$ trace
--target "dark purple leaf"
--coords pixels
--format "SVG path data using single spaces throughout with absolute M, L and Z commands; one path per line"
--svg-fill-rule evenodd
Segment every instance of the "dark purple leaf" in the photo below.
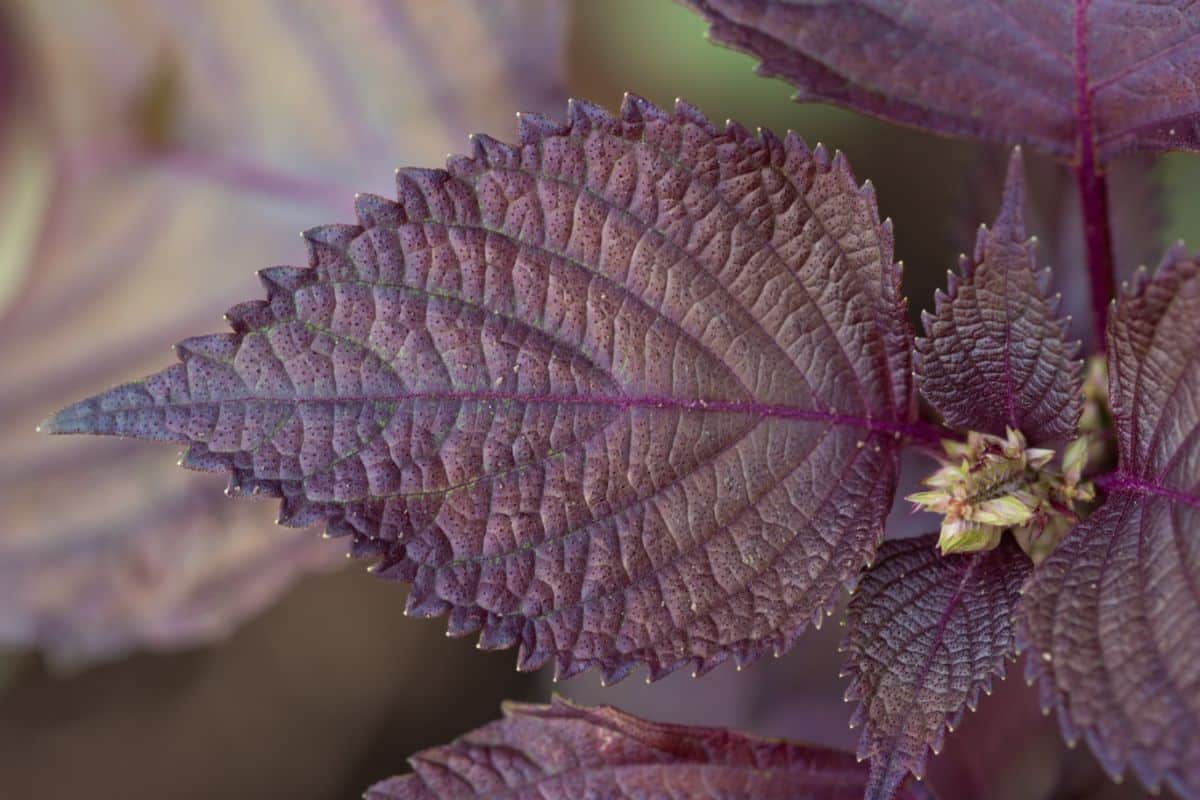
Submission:
M 160 364 L 163 343 L 218 325 L 219 310 L 257 290 L 250 270 L 295 250 L 297 232 L 317 221 L 352 212 L 353 188 L 386 188 L 396 163 L 437 157 L 476 126 L 510 124 L 513 108 L 560 108 L 558 57 L 565 14 L 556 0 L 363 1 L 305 2 L 195 4 L 132 0 L 41 2 L 26 0 L 5 9 L 19 16 L 22 43 L 3 59 L 27 56 L 36 111 L 8 120 L 0 146 L 0 467 L 0 643 L 43 648 L 56 661 L 114 657 L 135 647 L 186 647 L 222 634 L 269 603 L 303 574 L 344 564 L 341 551 L 303 532 L 271 528 L 270 508 L 213 499 L 220 482 L 174 469 L 177 453 L 131 442 L 67 442 L 33 434 L 48 409 L 146 373 Z
M 783 0 L 686 0 L 712 23 L 711 34 L 716 40 L 761 58 L 760 73 L 789 81 L 798 88 L 797 100 L 827 101 L 890 120 L 939 132 L 1011 143 L 1027 143 L 1065 160 L 1075 155 L 1083 131 L 1092 133 L 1101 159 L 1126 150 L 1200 149 L 1200 94 L 1193 79 L 1200 65 L 1200 9 L 1186 0 L 1082 0 L 1051 2 L 1040 0 L 834 0 L 798 2 Z
M 1013 651 L 1012 611 L 1032 564 L 1008 535 L 996 549 L 968 555 L 941 556 L 936 548 L 937 534 L 887 542 L 881 548 L 878 562 L 866 573 L 848 608 L 847 672 L 852 678 L 845 698 L 861 700 L 850 725 L 863 728 L 858 757 L 870 759 L 870 777 L 866 792 L 868 800 L 889 799 L 910 772 L 923 778 L 928 748 L 940 753 L 946 730 L 957 728 L 966 708 L 975 709 L 980 691 L 991 692 L 992 676 L 1004 674 L 1005 660 Z
M 451 157 L 447 170 L 401 170 L 398 203 L 368 195 L 358 200 L 359 224 L 322 227 L 307 233 L 311 269 L 276 267 L 260 273 L 269 298 L 230 309 L 235 334 L 200 337 L 179 344 L 180 365 L 63 410 L 48 423 L 51 431 L 118 434 L 189 443 L 186 466 L 231 472 L 234 491 L 281 496 L 284 524 L 327 522 L 330 534 L 353 536 L 356 554 L 379 559 L 380 573 L 412 584 L 406 611 L 421 616 L 448 614 L 452 636 L 481 631 L 481 648 L 519 646 L 518 667 L 532 670 L 553 659 L 562 675 L 599 665 L 611 681 L 644 661 L 655 678 L 688 662 L 705 671 L 732 654 L 740 664 L 786 648 L 874 553 L 895 485 L 897 447 L 911 417 L 910 336 L 893 261 L 891 225 L 879 223 L 872 189 L 856 186 L 844 157 L 809 150 L 799 138 L 753 137 L 734 124 L 721 133 L 686 103 L 669 114 L 630 96 L 617 119 L 586 103 L 572 103 L 566 126 L 532 114 L 521 118 L 518 147 L 479 135 L 472 157 Z
M 1108 346 L 1111 403 L 1117 429 L 1120 471 L 1103 483 L 1109 494 L 1103 506 L 1070 534 L 1036 572 L 1024 598 L 1018 628 L 1022 649 L 1029 649 L 1027 675 L 1040 680 L 1046 705 L 1056 705 L 1063 731 L 1070 742 L 1084 735 L 1108 772 L 1118 778 L 1128 765 L 1147 786 L 1156 788 L 1164 781 L 1184 797 L 1200 797 L 1200 537 L 1200 370 L 1200 266 L 1178 246 L 1172 249 L 1153 280 L 1141 274 L 1131 295 L 1121 299 L 1111 319 Z
M 549 705 L 507 704 L 502 719 L 463 736 L 451 744 L 424 751 L 409 759 L 414 773 L 379 782 L 367 791 L 366 800 L 437 800 L 443 798 L 524 798 L 542 800 L 591 797 L 623 798 L 684 797 L 808 800 L 860 800 L 867 774 L 849 753 L 775 740 L 760 739 L 724 729 L 652 723 L 607 707 L 587 708 L 556 699 Z M 928 797 L 919 787 L 907 785 L 898 796 L 906 800 Z
M 1008 427 L 1021 431 L 1033 444 L 1072 438 L 1082 410 L 1081 362 L 1075 359 L 1079 346 L 1065 341 L 1066 320 L 1056 318 L 1057 304 L 1047 293 L 1050 271 L 1035 269 L 1034 242 L 1027 237 L 1023 221 L 1024 183 L 1020 153 L 1016 150 L 1010 160 L 1001 209 L 991 230 L 980 226 L 972 259 L 960 258 L 960 275 L 949 273 L 948 294 L 937 292 L 934 314 L 923 314 L 926 337 L 916 340 L 915 364 L 920 392 L 939 410 L 950 427 L 1002 436 Z

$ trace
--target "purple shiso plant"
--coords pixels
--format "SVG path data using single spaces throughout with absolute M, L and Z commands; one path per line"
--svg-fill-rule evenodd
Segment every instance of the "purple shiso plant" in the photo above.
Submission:
M 871 183 L 859 184 L 845 157 L 787 135 L 716 126 L 684 101 L 668 111 L 628 95 L 617 114 L 573 100 L 563 120 L 520 114 L 515 144 L 480 135 L 443 169 L 400 169 L 395 199 L 359 195 L 356 221 L 307 231 L 308 266 L 262 269 L 266 296 L 229 309 L 232 332 L 184 339 L 166 370 L 67 407 L 44 422 L 44 431 L 125 436 L 184 444 L 183 467 L 229 474 L 229 493 L 279 498 L 281 525 L 322 525 L 382 577 L 409 584 L 405 614 L 446 617 L 450 636 L 477 635 L 480 649 L 517 648 L 517 667 L 568 677 L 594 667 L 611 683 L 644 665 L 651 681 L 683 667 L 702 675 L 731 658 L 740 666 L 786 651 L 852 587 L 844 649 L 861 746 L 854 755 L 728 731 L 649 723 L 610 708 L 512 704 L 502 719 L 410 759 L 414 772 L 372 786 L 369 798 L 527 797 L 922 798 L 925 763 L 1018 651 L 1069 743 L 1083 738 L 1114 780 L 1130 769 L 1147 788 L 1200 799 L 1200 267 L 1181 243 L 1116 295 L 1106 164 L 1126 153 L 1200 149 L 1200 8 L 1180 0 L 906 0 L 691 0 L 716 40 L 760 58 L 760 73 L 792 82 L 799 100 L 827 102 L 938 133 L 1025 146 L 1069 164 L 1079 196 L 1095 353 L 1073 341 L 1025 223 L 1022 153 L 1014 149 L 995 221 L 981 230 L 914 337 L 888 220 L 880 220 Z M 942 517 L 933 533 L 883 542 L 905 448 L 934 456 L 912 504 Z

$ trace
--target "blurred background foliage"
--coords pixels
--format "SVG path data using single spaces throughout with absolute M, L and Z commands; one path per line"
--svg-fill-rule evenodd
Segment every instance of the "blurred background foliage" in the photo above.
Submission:
M 364 576 L 357 568 L 307 577 L 230 634 L 216 626 L 211 645 L 182 640 L 160 644 L 168 653 L 130 652 L 128 642 L 102 652 L 99 665 L 53 663 L 21 647 L 16 633 L 0 649 L 0 793 L 15 797 L 349 797 L 386 775 L 403 771 L 406 756 L 495 718 L 501 699 L 544 699 L 553 688 L 589 703 L 609 703 L 654 718 L 740 727 L 851 748 L 858 737 L 846 727 L 850 708 L 841 702 L 837 625 L 808 633 L 790 655 L 737 672 L 729 664 L 699 682 L 682 673 L 647 687 L 638 675 L 605 690 L 592 673 L 551 688 L 548 676 L 515 673 L 513 652 L 479 654 L 470 640 L 447 640 L 442 622 L 403 619 L 403 588 Z M 1005 155 L 996 148 L 937 138 L 825 106 L 797 106 L 786 84 L 755 77 L 751 58 L 708 44 L 702 21 L 670 0 L 573 0 L 569 5 L 563 49 L 566 91 L 615 110 L 627 90 L 667 107 L 681 95 L 716 119 L 735 118 L 746 126 L 798 131 L 809 142 L 847 151 L 858 176 L 872 178 L 883 216 L 892 216 L 914 314 L 926 304 L 979 223 L 990 220 L 1000 199 L 993 165 Z M 1085 751 L 1067 751 L 1015 668 L 933 764 L 933 782 L 946 797 L 1025 798 L 1139 797 L 1136 787 L 1110 785 Z M 0 8 L 0 310 L 20 296 L 56 176 L 54 161 L 30 122 L 45 100 L 28 61 L 28 5 L 9 3 Z M 1128 200 L 1131 219 L 1117 224 L 1160 245 L 1200 230 L 1197 158 L 1174 155 L 1114 183 L 1114 206 Z M 396 148 L 380 158 L 406 155 L 434 164 L 441 152 L 465 150 L 468 129 L 511 137 L 510 111 L 467 104 L 434 136 L 423 117 L 387 133 Z M 181 89 L 169 49 L 143 65 L 138 101 L 127 109 L 145 149 L 162 148 L 179 135 Z M 441 52 L 434 36 L 426 74 L 349 75 L 374 91 L 403 96 L 414 82 L 481 82 L 490 63 L 468 47 Z M 1041 234 L 1069 303 L 1083 270 L 1047 199 Z M 14 395 L 43 415 L 64 399 L 0 377 L 0 430 L 32 428 L 30 413 L 12 411 Z M 46 496 L 0 464 L 0 490 L 19 500 L 23 491 L 46 509 L 72 498 Z M 256 103 L 308 103 L 300 71 L 291 85 L 272 84 L 256 95 Z M 292 245 L 260 258 L 256 248 L 235 259 L 249 286 L 253 269 L 300 258 Z M 1031 158 L 1034 184 L 1049 198 L 1062 180 L 1056 166 Z M 145 343 L 153 357 L 126 365 L 127 379 L 169 358 L 170 339 Z M 517 49 L 529 59 L 551 47 L 544 28 L 528 25 Z M 329 219 L 311 205 L 287 217 L 288 229 L 348 218 L 349 196 L 341 216 Z M 0 376 L 16 362 L 16 334 L 0 322 Z M 299 126 L 280 139 L 303 159 L 311 131 Z M 920 533 L 930 522 L 899 511 L 892 516 L 902 534 Z M 68 363 L 79 355 L 60 339 L 54 357 Z M 85 558 L 83 569 L 107 569 L 103 555 Z M 231 504 L 211 485 L 204 503 Z M 364 166 L 368 159 L 348 149 L 336 155 Z M 200 318 L 215 321 L 225 306 L 211 305 Z M 370 179 L 377 192 L 391 172 Z M 362 107 L 374 109 L 379 97 L 367 96 Z M 179 290 L 168 284 L 155 303 Z M 255 42 L 268 54 L 279 43 Z M 272 512 L 256 507 L 262 526 Z M 1146 248 L 1128 247 L 1131 260 Z M 201 257 L 184 249 L 175 258 Z M 103 2 L 90 11 L 102 19 Z

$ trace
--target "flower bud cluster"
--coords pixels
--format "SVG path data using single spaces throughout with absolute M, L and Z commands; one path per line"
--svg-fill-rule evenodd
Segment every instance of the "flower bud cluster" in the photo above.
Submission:
M 1075 503 L 1093 500 L 1095 489 L 1081 478 L 1088 458 L 1089 437 L 1073 440 L 1063 451 L 1060 471 L 1051 468 L 1055 450 L 1028 447 L 1023 434 L 1010 428 L 1004 438 L 976 432 L 969 433 L 965 442 L 947 440 L 942 443 L 946 455 L 940 468 L 922 482 L 928 489 L 906 497 L 919 509 L 944 515 L 938 545 L 943 554 L 977 552 L 997 547 L 1005 530 L 1011 530 L 1021 547 L 1036 563 L 1046 556 L 1077 520 Z

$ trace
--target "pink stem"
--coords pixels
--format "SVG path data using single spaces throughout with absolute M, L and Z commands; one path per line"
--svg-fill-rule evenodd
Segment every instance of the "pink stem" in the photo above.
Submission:
M 1076 85 L 1077 149 L 1074 168 L 1082 215 L 1090 282 L 1093 329 L 1097 351 L 1104 351 L 1108 308 L 1115 291 L 1114 265 L 1108 204 L 1107 181 L 1097 162 L 1092 109 L 1092 94 L 1088 78 L 1087 26 L 1086 17 L 1090 0 L 1075 0 L 1074 51 Z

